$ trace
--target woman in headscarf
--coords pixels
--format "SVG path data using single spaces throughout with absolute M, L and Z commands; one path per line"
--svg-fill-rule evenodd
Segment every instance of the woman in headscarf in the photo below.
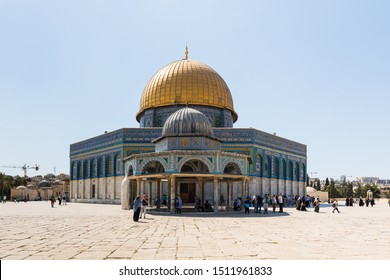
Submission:
M 136 197 L 136 198 L 133 203 L 133 220 L 134 222 L 138 222 L 140 214 L 141 208 L 142 203 L 140 197 Z

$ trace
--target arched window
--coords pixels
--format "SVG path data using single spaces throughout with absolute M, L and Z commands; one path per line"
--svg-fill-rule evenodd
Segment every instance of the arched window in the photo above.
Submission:
M 130 176 L 134 175 L 133 167 L 131 164 L 128 168 L 127 173 L 128 176 Z
M 242 173 L 239 167 L 236 163 L 232 162 L 228 163 L 224 168 L 224 174 L 243 175 L 242 174 Z
M 296 161 L 295 166 L 295 178 L 294 179 L 298 181 L 299 181 L 299 173 L 300 175 L 299 169 L 299 165 Z
M 257 154 L 256 157 L 256 173 L 260 178 L 262 175 L 262 158 L 260 154 Z
M 85 179 L 89 177 L 89 169 L 88 162 L 86 159 L 83 163 L 83 178 Z
M 92 159 L 91 162 L 91 173 L 90 171 L 91 176 L 90 177 L 92 178 L 97 176 L 97 166 L 96 159 Z
M 79 160 L 77 163 L 77 179 L 80 179 L 81 177 L 81 169 L 80 171 L 81 167 L 81 163 Z
M 165 171 L 165 170 L 162 164 L 158 161 L 157 161 L 154 160 L 147 163 L 142 170 L 142 174 L 153 174 L 164 173 Z
M 120 174 L 121 172 L 121 163 L 120 154 L 116 154 L 115 159 L 115 172 L 116 174 Z
M 287 167 L 286 162 L 283 158 L 282 163 L 282 179 L 286 179 L 287 177 L 287 169 L 286 171 Z
M 306 173 L 305 165 L 303 162 L 301 165 L 300 173 L 301 171 L 300 178 L 301 176 L 301 181 L 305 181 Z
M 104 172 L 104 167 L 103 160 L 104 159 L 100 158 L 98 160 L 98 177 L 103 177 L 105 175 Z
M 188 161 L 183 164 L 180 170 L 180 173 L 206 173 L 206 174 L 210 173 L 208 166 L 202 161 L 197 159 L 193 159 Z
M 289 161 L 289 168 L 288 172 L 289 176 L 288 176 L 290 180 L 293 180 L 293 173 L 294 175 L 293 170 L 293 165 L 292 161 Z
M 73 180 L 77 179 L 77 162 L 73 162 L 72 165 L 72 179 L 75 179 Z
M 265 162 L 265 174 L 264 174 L 265 176 L 270 178 L 271 176 L 272 167 L 271 165 L 271 161 L 270 157 L 267 156 Z
M 108 175 L 112 175 L 113 173 L 113 165 L 112 156 L 107 156 L 106 159 L 106 174 Z
M 273 177 L 278 178 L 279 178 L 279 161 L 275 156 L 273 159 L 273 168 L 272 173 Z

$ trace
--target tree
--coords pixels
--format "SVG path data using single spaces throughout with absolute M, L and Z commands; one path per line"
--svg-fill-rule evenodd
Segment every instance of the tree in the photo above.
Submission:
M 336 190 L 335 183 L 333 179 L 331 179 L 329 191 L 329 197 L 331 198 L 335 198 L 336 196 Z M 328 181 L 328 178 L 327 179 Z
M 364 193 L 363 195 L 363 190 L 361 185 L 359 182 L 358 185 L 354 192 L 354 197 L 365 197 Z
M 1 194 L 2 196 L 6 195 L 8 199 L 9 198 L 10 198 L 11 189 L 12 185 L 13 177 L 8 175 L 6 175 L 2 173 L 0 173 L 0 188 Z
M 325 186 L 329 186 L 330 185 L 328 177 L 327 179 L 326 177 Z M 332 180 L 333 180 L 333 179 L 332 178 Z
M 349 197 L 353 197 L 353 184 L 350 182 L 348 182 L 345 188 L 346 188 L 346 193 L 345 193 L 346 195 L 344 196 Z
M 25 177 L 21 177 L 18 175 L 17 175 L 13 177 L 12 181 L 12 185 L 13 187 L 17 187 L 21 185 L 26 186 L 27 184 L 27 178 Z
M 322 190 L 321 189 L 321 187 L 320 180 L 316 180 L 316 185 L 315 189 L 318 191 Z

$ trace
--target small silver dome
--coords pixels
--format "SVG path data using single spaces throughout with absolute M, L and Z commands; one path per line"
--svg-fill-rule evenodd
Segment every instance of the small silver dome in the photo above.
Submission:
M 211 124 L 209 120 L 206 115 L 197 110 L 190 108 L 186 107 L 177 111 L 168 117 L 163 127 L 162 132 L 162 137 L 167 136 L 180 136 L 201 135 L 211 137 L 213 137 L 213 129 Z
M 48 181 L 44 180 L 43 180 L 39 182 L 38 185 L 39 188 L 48 188 L 50 187 L 50 183 Z

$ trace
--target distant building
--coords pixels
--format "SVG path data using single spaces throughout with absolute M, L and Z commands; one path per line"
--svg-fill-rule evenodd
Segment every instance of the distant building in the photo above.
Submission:
M 362 183 L 366 184 L 364 183 L 373 184 L 377 184 L 378 180 L 379 182 L 379 177 L 358 177 L 356 178 L 358 182 Z

